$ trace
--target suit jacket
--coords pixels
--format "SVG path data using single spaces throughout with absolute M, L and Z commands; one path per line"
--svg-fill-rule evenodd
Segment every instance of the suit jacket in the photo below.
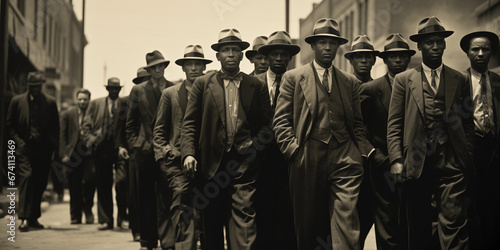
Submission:
M 104 133 L 107 133 L 106 130 L 113 134 L 115 130 L 115 122 L 113 121 L 110 123 L 112 124 L 109 128 L 105 126 L 105 118 L 108 106 L 107 101 L 107 97 L 103 97 L 91 101 L 87 110 L 86 113 L 83 124 L 87 146 L 93 150 L 96 150 L 104 139 Z M 116 116 L 113 118 L 116 119 Z
M 69 157 L 73 154 L 76 145 L 80 136 L 80 127 L 79 120 L 78 107 L 73 107 L 61 113 L 60 130 L 60 151 L 59 153 L 61 157 L 67 156 Z M 81 140 L 84 140 L 83 135 L 81 135 Z
M 188 101 L 188 93 L 185 82 L 183 83 L 164 90 L 162 94 L 158 109 L 156 121 L 153 133 L 154 134 L 153 141 L 156 161 L 170 156 L 179 158 L 181 157 L 180 148 L 182 124 Z
M 495 146 L 494 153 L 489 160 L 489 167 L 496 158 L 500 158 L 500 75 L 491 71 L 487 71 L 490 78 L 490 84 L 492 92 L 492 96 L 493 110 L 495 125 Z M 462 72 L 466 78 L 466 82 L 470 85 L 471 98 L 473 93 L 471 78 L 471 73 L 470 68 L 463 72 Z M 472 145 L 473 148 L 476 145 Z
M 277 101 L 273 124 L 273 128 L 281 151 L 287 159 L 291 159 L 292 156 L 301 145 L 308 139 L 313 123 L 317 119 L 318 102 L 316 82 L 315 74 L 311 64 L 307 64 L 293 70 L 288 71 L 283 75 L 280 90 L 280 94 Z M 335 73 L 337 77 L 341 98 L 346 119 L 346 127 L 352 139 L 357 146 L 361 154 L 366 157 L 373 148 L 366 138 L 364 128 L 360 105 L 359 88 L 359 81 L 352 75 L 338 69 L 334 67 Z
M 128 111 L 126 125 L 126 132 L 129 148 L 133 150 L 139 150 L 145 153 L 153 153 L 153 128 L 155 123 L 158 104 L 162 95 L 158 89 L 153 87 L 151 80 L 146 81 L 133 87 L 129 96 Z M 166 88 L 173 86 L 172 82 L 167 81 Z
M 115 118 L 115 127 L 116 127 L 114 135 L 114 143 L 116 148 L 122 147 L 128 150 L 129 149 L 127 141 L 125 129 L 128 111 L 128 104 L 129 96 L 126 96 L 119 99 L 119 105 L 117 113 L 118 114 Z
M 182 128 L 181 143 L 181 147 L 182 159 L 188 156 L 195 156 L 201 166 L 200 170 L 203 177 L 209 179 L 215 174 L 221 162 L 226 145 L 226 125 L 225 94 L 222 80 L 219 72 L 199 77 L 195 80 L 187 107 Z M 234 137 L 234 144 L 240 153 L 244 154 L 257 152 L 250 152 L 253 148 L 263 144 L 256 141 L 258 135 L 265 136 L 266 131 L 272 135 L 268 127 L 270 120 L 270 109 L 269 96 L 263 83 L 254 77 L 242 73 L 242 80 L 239 89 L 240 103 L 244 110 L 239 109 L 239 115 L 244 114 L 250 127 L 250 137 L 242 136 L 240 127 L 236 127 L 236 133 Z
M 31 133 L 30 129 L 29 112 L 29 105 L 28 100 L 29 96 L 28 92 L 12 97 L 6 119 L 6 126 L 9 136 L 15 141 L 18 148 L 19 149 L 24 146 L 28 148 L 30 147 L 29 143 Z M 43 119 L 40 119 L 41 123 L 40 125 L 41 131 L 39 131 L 42 138 L 40 139 L 47 144 L 43 149 L 49 155 L 55 153 L 55 159 L 58 158 L 59 146 L 59 116 L 57 106 L 55 99 L 42 93 L 40 101 L 40 110 L 43 115 Z
M 367 139 L 369 140 L 376 149 L 373 159 L 373 163 L 377 166 L 388 160 L 387 139 L 387 123 L 389 107 L 392 90 L 392 88 L 388 74 L 369 82 L 365 83 L 360 86 L 360 90 L 361 108 L 365 125 Z
M 427 152 L 427 138 L 425 126 L 425 121 L 422 73 L 422 65 L 396 75 L 394 80 L 389 112 L 387 137 L 390 162 L 400 161 L 404 161 L 403 176 L 407 178 L 419 178 L 422 172 Z M 467 138 L 473 134 L 473 125 L 471 104 L 466 102 L 471 100 L 470 95 L 469 86 L 466 82 L 464 76 L 459 72 L 445 65 L 444 64 L 440 84 L 445 84 L 445 103 L 444 120 L 446 124 L 449 141 L 453 148 L 461 164 L 468 170 L 472 170 L 473 163 L 471 149 L 469 144 Z

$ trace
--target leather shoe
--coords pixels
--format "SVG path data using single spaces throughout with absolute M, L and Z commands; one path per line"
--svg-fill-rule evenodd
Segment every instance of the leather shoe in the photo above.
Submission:
M 133 241 L 138 242 L 140 241 L 140 234 L 137 233 L 133 235 Z
M 124 220 L 117 226 L 123 229 L 129 229 L 129 222 L 126 220 Z
M 75 220 L 71 220 L 71 224 L 82 224 L 81 220 L 79 220 L 73 219 Z
M 94 222 L 94 216 L 91 212 L 90 214 L 87 214 L 86 217 L 86 224 L 93 224 Z
M 102 225 L 98 227 L 98 230 L 109 230 L 113 229 L 113 225 L 111 225 L 107 223 L 102 223 L 104 224 L 100 224 Z
M 21 232 L 25 232 L 29 231 L 29 224 L 27 220 L 22 220 L 20 227 L 19 225 L 19 229 Z
M 44 227 L 43 225 L 38 222 L 38 220 L 33 220 L 28 222 L 29 226 L 29 227 L 39 229 L 43 229 Z

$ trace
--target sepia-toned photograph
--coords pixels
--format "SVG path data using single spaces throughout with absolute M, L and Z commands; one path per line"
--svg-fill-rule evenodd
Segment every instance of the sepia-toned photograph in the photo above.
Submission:
M 114 0 L 0 0 L 0 249 L 239 250 L 487 250 L 500 248 L 500 202 L 494 202 L 500 195 L 500 44 L 500 0 Z

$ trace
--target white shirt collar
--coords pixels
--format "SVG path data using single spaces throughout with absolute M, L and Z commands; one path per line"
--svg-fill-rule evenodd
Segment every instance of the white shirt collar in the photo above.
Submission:
M 430 75 L 432 71 L 433 70 L 422 62 L 422 65 L 424 72 L 425 73 Z M 436 70 L 436 73 L 439 80 L 440 76 L 440 75 L 443 68 L 443 64 L 442 64 L 434 70 Z
M 313 60 L 313 64 L 319 76 L 320 75 L 322 77 L 326 69 L 321 66 L 317 63 L 315 59 Z M 333 69 L 333 63 L 332 61 L 332 65 L 328 68 L 329 72 L 330 76 Z M 320 79 L 322 79 L 321 77 Z

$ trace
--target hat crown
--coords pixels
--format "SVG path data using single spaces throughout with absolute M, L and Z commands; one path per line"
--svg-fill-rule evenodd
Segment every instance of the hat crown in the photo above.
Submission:
M 149 74 L 147 71 L 144 67 L 140 67 L 137 71 L 137 78 L 141 77 L 145 77 L 150 75 Z
M 444 27 L 438 18 L 434 16 L 430 17 L 427 17 L 420 21 L 419 26 L 418 24 L 418 29 L 417 33 L 419 34 L 423 34 L 427 33 L 436 32 L 446 31 Z
M 185 49 L 184 53 L 184 57 L 195 57 L 204 58 L 204 54 L 203 49 L 200 45 L 188 45 Z
M 26 82 L 29 83 L 43 83 L 45 82 L 45 78 L 43 72 L 39 71 L 35 71 L 33 72 L 29 72 L 27 78 Z
M 155 51 L 146 54 L 146 60 L 148 65 L 153 62 L 159 60 L 164 60 L 164 58 L 162 54 L 157 50 L 153 50 Z
M 315 24 L 313 28 L 313 34 L 315 35 L 324 34 L 328 34 L 338 36 L 340 36 L 339 26 L 337 22 L 332 18 L 320 18 Z
M 253 50 L 258 50 L 258 48 L 259 48 L 267 43 L 268 39 L 266 36 L 259 36 L 255 38 L 253 42 L 252 49 Z
M 292 40 L 289 34 L 285 31 L 275 31 L 270 35 L 268 40 L 267 41 L 266 45 L 281 44 L 287 45 L 291 45 L 292 44 Z
M 386 39 L 384 43 L 384 51 L 387 51 L 393 49 L 404 49 L 409 50 L 409 45 L 407 41 L 403 38 L 401 34 L 397 33 L 391 33 Z
M 110 77 L 107 82 L 107 86 L 105 87 L 121 87 L 119 78 L 115 77 Z
M 218 41 L 220 43 L 224 42 L 228 42 L 233 41 L 240 42 L 242 41 L 240 32 L 236 29 L 232 29 L 226 29 L 222 30 L 219 34 Z
M 352 43 L 351 48 L 352 51 L 359 50 L 374 50 L 374 47 L 370 39 L 367 35 L 359 35 L 354 39 Z

